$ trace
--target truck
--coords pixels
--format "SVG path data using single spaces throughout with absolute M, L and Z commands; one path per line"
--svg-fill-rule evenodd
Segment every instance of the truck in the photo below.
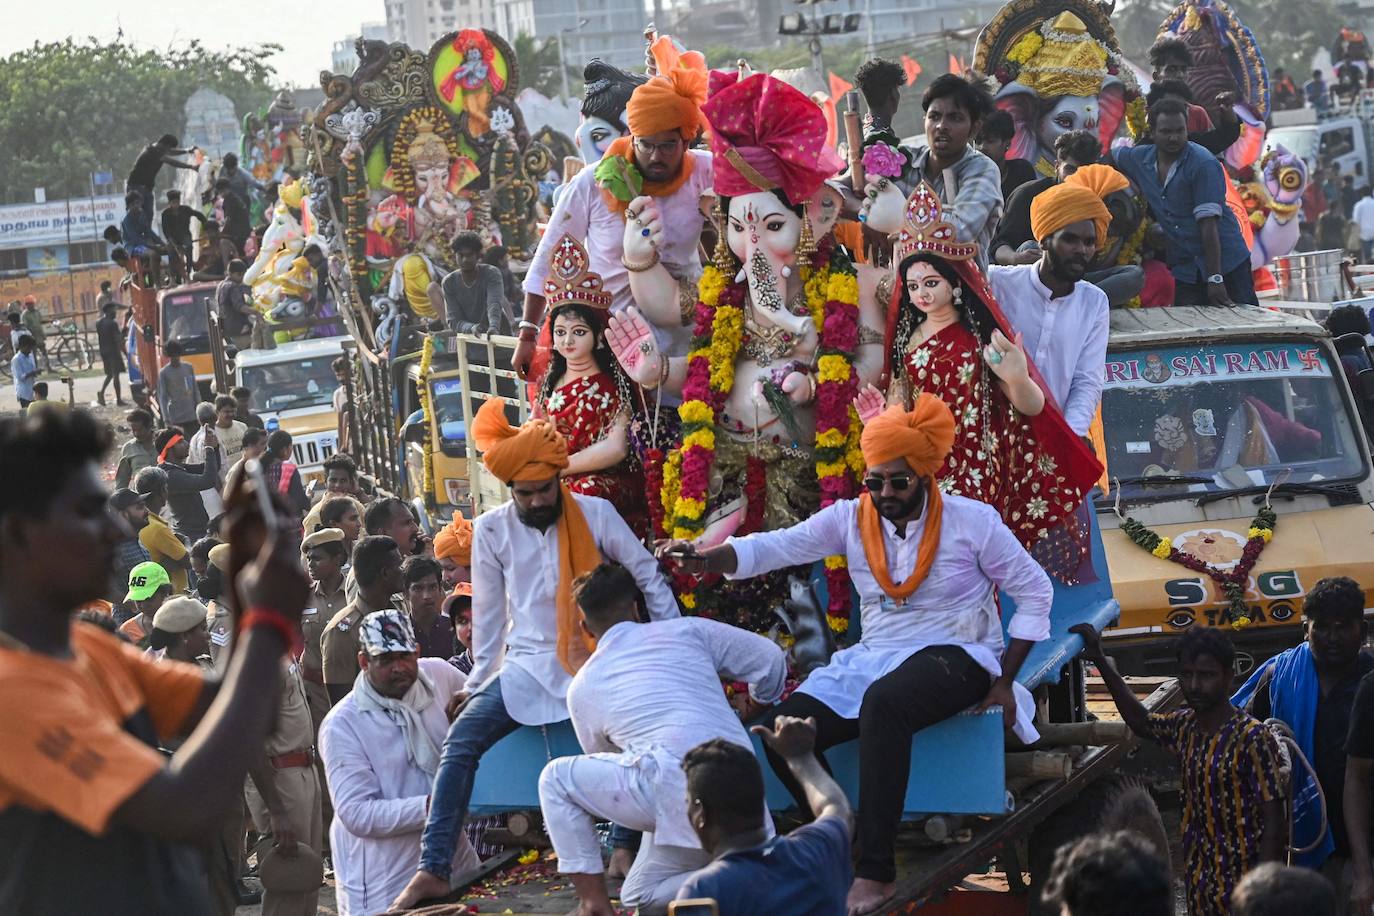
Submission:
M 292 434 L 294 463 L 299 467 L 303 483 L 308 487 L 312 481 L 322 481 L 324 474 L 322 463 L 338 449 L 339 420 L 333 401 L 339 382 L 332 367 L 333 360 L 343 353 L 347 337 L 338 336 L 279 344 L 274 349 L 249 349 L 236 352 L 232 360 L 233 385 L 247 387 L 252 393 L 251 409 L 262 417 L 269 431 L 279 427 Z
M 1245 306 L 1112 310 L 1102 406 L 1106 479 L 1096 502 L 1112 587 L 1121 608 L 1120 621 L 1103 636 L 1121 671 L 1142 676 L 1172 672 L 1172 638 L 1192 627 L 1229 625 L 1228 598 L 1213 577 L 1151 554 L 1129 538 L 1124 520 L 1131 517 L 1222 573 L 1237 568 L 1258 508 L 1268 502 L 1277 514 L 1272 541 L 1265 545 L 1245 584 L 1246 625 L 1234 633 L 1241 673 L 1301 640 L 1302 597 L 1323 576 L 1348 575 L 1365 585 L 1367 607 L 1374 607 L 1374 501 L 1367 419 L 1373 415 L 1365 377 L 1352 389 L 1334 341 L 1319 324 L 1294 314 Z
M 1316 109 L 1306 108 L 1272 112 L 1272 124 L 1265 141 L 1266 152 L 1279 144 L 1301 157 L 1306 163 L 1312 180 L 1320 180 L 1317 169 L 1325 162 L 1333 162 L 1339 169 L 1341 176 L 1351 176 L 1356 190 L 1362 190 L 1370 186 L 1372 164 L 1369 153 L 1374 149 L 1374 96 L 1362 92 L 1351 105 L 1318 114 Z

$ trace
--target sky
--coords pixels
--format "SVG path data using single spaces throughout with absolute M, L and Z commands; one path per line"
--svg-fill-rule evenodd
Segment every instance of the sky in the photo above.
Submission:
M 351 33 L 356 34 L 362 22 L 382 22 L 385 18 L 383 0 L 330 0 L 302 3 L 191 2 L 160 6 L 152 3 L 116 4 L 94 0 L 20 0 L 7 4 L 6 27 L 0 31 L 0 57 L 38 43 L 91 36 L 112 41 L 122 27 L 124 37 L 140 47 L 164 48 L 198 38 L 209 49 L 273 42 L 286 49 L 271 59 L 282 82 L 300 87 L 318 87 L 318 72 L 330 68 L 332 45 Z

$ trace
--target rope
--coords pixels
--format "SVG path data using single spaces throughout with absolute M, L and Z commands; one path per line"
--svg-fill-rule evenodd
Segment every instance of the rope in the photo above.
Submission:
M 1314 850 L 1321 845 L 1329 829 L 1329 822 L 1326 798 L 1314 768 L 1299 746 L 1289 726 L 1281 720 L 1271 717 L 1263 723 L 1274 734 L 1289 764 L 1290 778 L 1290 798 L 1292 782 L 1291 772 L 1294 756 L 1300 762 L 1310 777 L 1319 801 L 1321 814 L 1321 829 L 1312 843 L 1305 847 L 1299 848 L 1293 845 L 1293 819 L 1290 815 L 1288 827 L 1289 834 L 1287 843 L 1290 866 L 1294 856 L 1303 855 Z

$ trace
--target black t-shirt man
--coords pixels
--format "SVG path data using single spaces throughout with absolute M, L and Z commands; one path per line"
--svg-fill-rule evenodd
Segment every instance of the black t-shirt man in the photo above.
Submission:
M 166 149 L 159 144 L 154 143 L 147 146 L 139 155 L 127 178 L 127 184 L 152 188 L 162 167 Z

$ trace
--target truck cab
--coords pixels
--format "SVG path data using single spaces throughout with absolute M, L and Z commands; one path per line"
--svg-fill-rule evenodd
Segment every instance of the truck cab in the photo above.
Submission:
M 210 401 L 215 378 L 215 373 L 207 314 L 214 305 L 217 282 L 199 282 L 172 287 L 158 292 L 158 311 L 157 352 L 160 366 L 168 363 L 163 351 L 168 342 L 175 341 L 181 344 L 183 351 L 182 360 L 194 369 L 202 399 Z
M 269 431 L 280 427 L 292 434 L 295 460 L 307 487 L 313 480 L 323 480 L 322 463 L 337 450 L 338 416 L 333 404 L 334 392 L 340 386 L 332 367 L 333 360 L 343 352 L 343 342 L 351 339 L 341 336 L 281 344 L 273 349 L 250 349 L 237 352 L 234 361 L 234 385 L 248 387 L 252 393 L 251 409 L 262 417 Z
M 1352 115 L 1319 118 L 1314 109 L 1298 109 L 1273 113 L 1273 127 L 1267 134 L 1265 146 L 1266 152 L 1278 145 L 1301 157 L 1306 163 L 1313 180 L 1318 180 L 1316 169 L 1326 162 L 1334 163 L 1339 169 L 1341 176 L 1352 176 L 1355 189 L 1361 190 L 1370 186 L 1370 151 L 1374 138 L 1374 127 L 1368 117 Z
M 1331 340 L 1323 328 L 1305 318 L 1253 307 L 1113 310 L 1101 407 L 1107 484 L 1096 503 L 1114 593 L 1121 606 L 1121 620 L 1103 636 L 1121 671 L 1141 675 L 1170 673 L 1174 662 L 1171 638 L 1194 626 L 1227 625 L 1227 599 L 1214 577 L 1152 554 L 1131 540 L 1121 524 L 1131 517 L 1222 574 L 1238 567 L 1257 511 L 1268 499 L 1278 518 L 1271 541 L 1265 545 L 1244 585 L 1250 624 L 1234 632 L 1241 672 L 1301 640 L 1302 598 L 1320 578 L 1345 574 L 1370 587 L 1374 580 L 1374 484 L 1361 410 Z M 1374 591 L 1367 591 L 1367 606 L 1374 606 Z

